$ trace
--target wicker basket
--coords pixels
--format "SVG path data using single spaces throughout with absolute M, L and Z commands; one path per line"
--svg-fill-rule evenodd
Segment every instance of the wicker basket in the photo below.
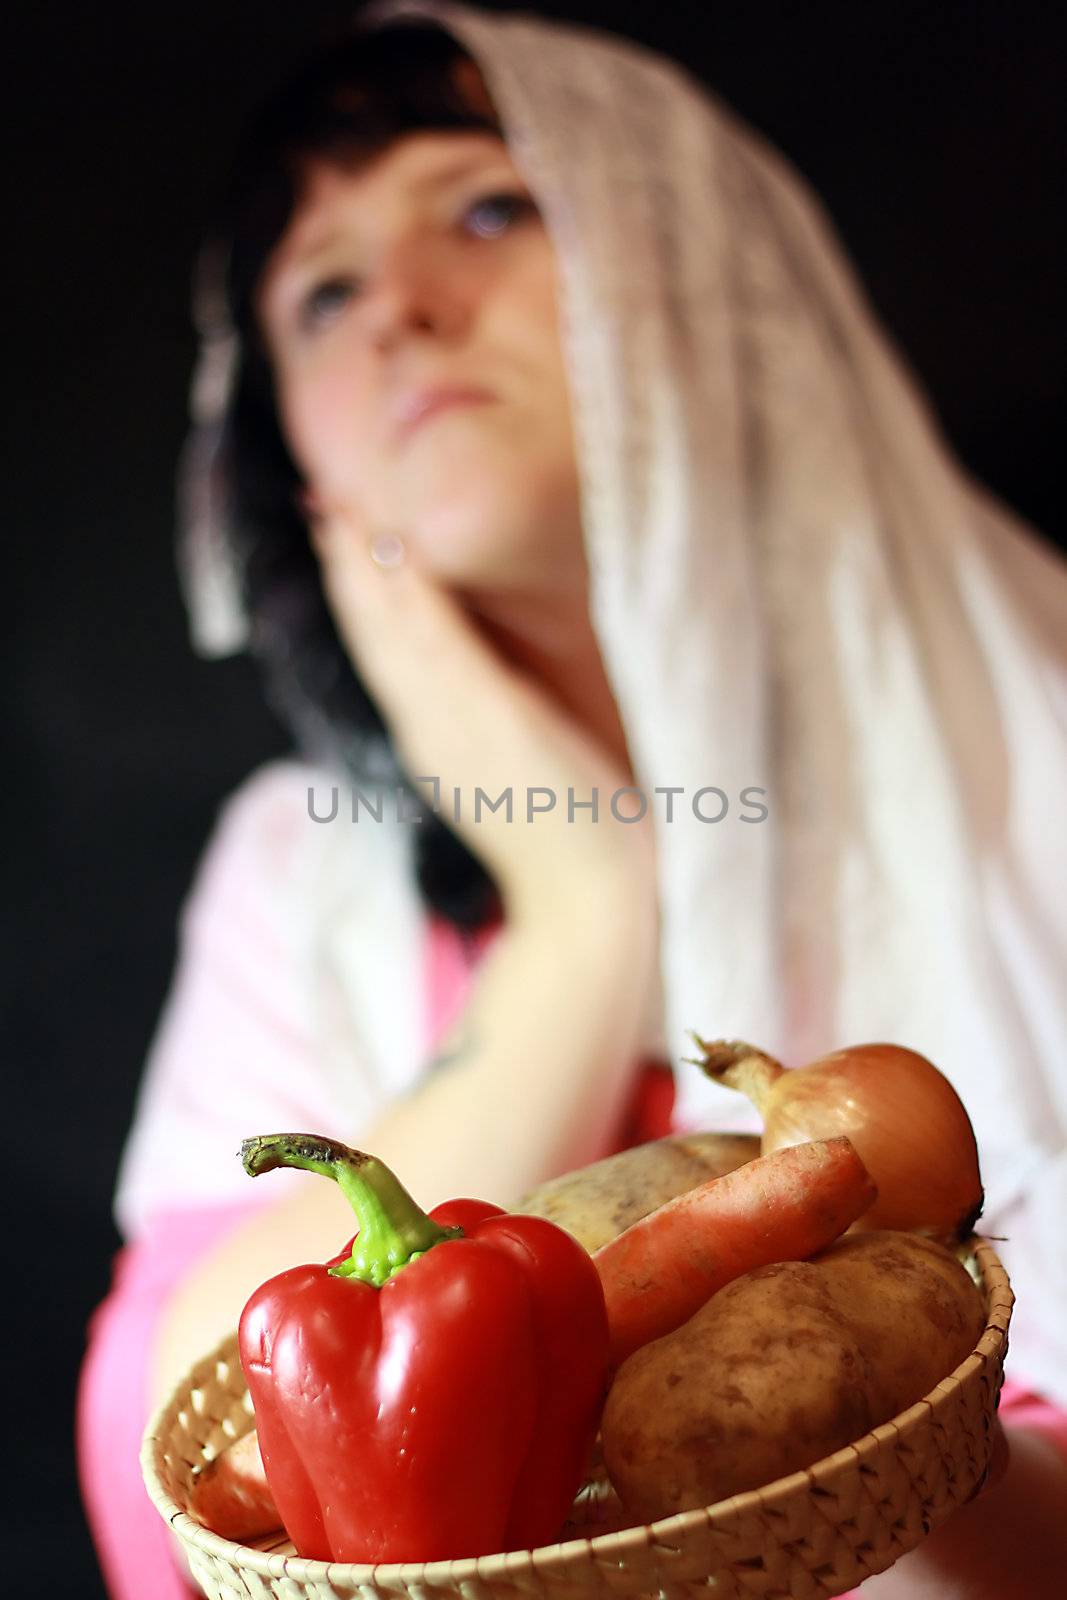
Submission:
M 988 1468 L 1013 1296 L 1006 1275 L 990 1243 L 974 1237 L 960 1254 L 981 1287 L 987 1307 L 987 1327 L 975 1351 L 920 1402 L 854 1443 L 804 1470 L 701 1510 L 684 1512 L 649 1526 L 628 1527 L 618 1501 L 603 1480 L 587 1485 L 576 1500 L 563 1542 L 536 1550 L 427 1564 L 361 1565 L 299 1559 L 281 1535 L 256 1546 L 235 1544 L 203 1528 L 185 1511 L 195 1471 L 254 1424 L 233 1336 L 196 1366 L 145 1432 L 141 1462 L 149 1495 L 181 1541 L 195 1576 L 211 1600 L 290 1600 L 409 1595 L 415 1600 L 564 1600 L 568 1597 L 661 1595 L 664 1600 L 752 1600 L 821 1600 L 849 1589 L 914 1547 L 973 1493 Z

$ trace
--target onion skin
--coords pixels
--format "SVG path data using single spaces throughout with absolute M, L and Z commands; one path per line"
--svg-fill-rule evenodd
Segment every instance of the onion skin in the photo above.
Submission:
M 743 1041 L 706 1042 L 692 1033 L 701 1055 L 696 1062 L 710 1079 L 743 1092 L 761 1112 L 764 1123 L 760 1152 L 765 1155 L 784 1146 L 847 1135 L 878 1187 L 878 1200 L 852 1227 L 857 1230 L 890 1229 L 919 1232 L 946 1243 L 959 1243 L 970 1235 L 984 1205 L 976 1142 L 968 1114 L 952 1085 L 926 1057 L 901 1046 L 878 1042 L 841 1049 L 799 1068 L 786 1069 L 778 1061 Z

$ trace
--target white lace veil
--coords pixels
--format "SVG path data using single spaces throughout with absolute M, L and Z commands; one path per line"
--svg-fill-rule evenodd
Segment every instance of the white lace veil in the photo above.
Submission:
M 1007 1261 L 1036 1300 L 1067 1310 L 1067 1258 L 1058 1233 L 1067 1191 L 1067 566 L 959 468 L 905 365 L 882 333 L 818 203 L 786 163 L 676 66 L 625 40 L 520 14 L 493 15 L 455 4 L 403 0 L 374 9 L 372 25 L 403 16 L 438 20 L 475 57 L 555 245 L 581 477 L 594 623 L 626 727 L 638 778 L 658 821 L 665 1029 L 685 1124 L 740 1125 L 739 1101 L 682 1064 L 687 1030 L 749 1038 L 796 1064 L 843 1043 L 892 1038 L 926 1052 L 957 1083 L 979 1131 L 992 1232 L 1012 1232 Z M 217 320 L 197 389 L 200 423 L 187 458 L 184 560 L 195 639 L 207 651 L 239 648 L 247 631 L 228 554 L 224 487 L 210 469 L 226 399 L 230 338 Z M 1055 1316 L 1018 1318 L 1028 1374 L 1054 1392 L 1067 1366 Z M 718 823 L 697 816 L 693 797 L 714 786 L 730 804 Z M 765 790 L 763 822 L 740 799 L 749 787 Z M 723 802 L 707 792 L 695 805 L 714 818 Z

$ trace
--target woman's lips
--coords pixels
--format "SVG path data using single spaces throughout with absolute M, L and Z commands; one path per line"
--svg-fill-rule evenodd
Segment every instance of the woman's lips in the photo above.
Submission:
M 403 397 L 396 411 L 395 437 L 398 445 L 402 445 L 421 424 L 451 406 L 491 402 L 497 398 L 488 391 L 470 386 L 449 386 L 413 392 Z

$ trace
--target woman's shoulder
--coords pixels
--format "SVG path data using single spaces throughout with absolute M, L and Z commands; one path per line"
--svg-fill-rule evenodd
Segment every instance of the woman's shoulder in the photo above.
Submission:
M 183 913 L 184 921 L 215 915 L 221 905 L 274 920 L 291 918 L 307 930 L 325 919 L 350 918 L 356 902 L 381 915 L 382 902 L 410 898 L 415 892 L 414 844 L 411 828 L 387 814 L 356 822 L 338 796 L 343 783 L 335 770 L 304 758 L 276 758 L 258 767 L 220 802 Z
M 309 822 L 309 794 L 326 782 L 337 781 L 320 767 L 296 758 L 277 758 L 260 765 L 220 801 L 203 850 L 184 914 L 195 918 L 200 908 L 237 895 L 261 901 L 302 884 L 313 869 L 315 846 L 322 832 Z
M 219 808 L 216 832 L 243 833 L 305 821 L 308 816 L 308 793 L 325 784 L 336 783 L 336 777 L 321 767 L 295 757 L 271 759 L 256 768 L 222 800 Z

